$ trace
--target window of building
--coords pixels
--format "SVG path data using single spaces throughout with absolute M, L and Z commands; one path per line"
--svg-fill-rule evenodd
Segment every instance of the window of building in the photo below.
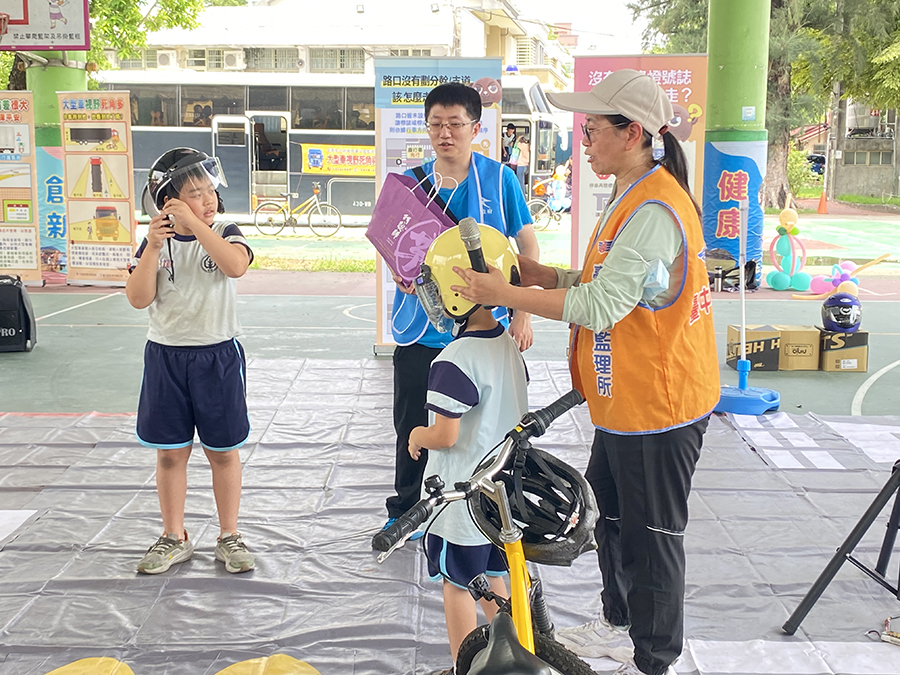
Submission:
M 288 71 L 297 70 L 297 63 L 299 56 L 299 51 L 295 48 L 278 48 L 274 50 L 275 69 L 279 71 Z
M 140 70 L 144 68 L 143 55 L 139 53 L 136 55 L 125 58 L 121 58 L 119 62 L 119 68 L 123 70 Z
M 187 63 L 186 61 L 187 68 L 198 69 L 206 69 L 206 49 L 189 49 L 187 52 Z
M 390 56 L 403 56 L 426 57 L 431 56 L 431 48 L 394 48 L 390 50 Z
M 206 66 L 207 70 L 223 70 L 224 66 L 224 49 L 208 49 L 206 52 Z
M 310 48 L 310 72 L 321 73 L 364 73 L 365 54 L 363 49 L 353 48 Z
M 270 71 L 274 70 L 275 62 L 274 50 L 269 48 L 250 48 L 245 50 L 246 58 L 246 65 L 248 70 L 265 71 Z
M 343 125 L 344 97 L 344 89 L 340 87 L 291 87 L 291 104 L 292 120 L 295 127 L 303 129 L 341 129 Z M 374 99 L 374 88 L 371 93 Z
M 247 70 L 260 71 L 277 71 L 281 72 L 297 70 L 297 62 L 299 54 L 298 49 L 294 48 L 250 48 L 245 50 Z
M 181 89 L 182 111 L 181 126 L 211 126 L 211 116 L 221 114 L 243 114 L 245 110 L 245 86 L 182 85 Z
M 132 114 L 133 124 L 144 126 L 169 126 L 178 124 L 177 103 L 177 85 L 166 85 L 114 84 L 109 87 L 118 90 L 126 90 L 131 92 Z
M 347 88 L 346 92 L 347 106 L 347 117 L 345 121 L 345 129 L 375 129 L 375 123 L 374 88 Z
M 884 151 L 880 153 L 880 165 L 891 165 L 893 160 L 891 151 Z

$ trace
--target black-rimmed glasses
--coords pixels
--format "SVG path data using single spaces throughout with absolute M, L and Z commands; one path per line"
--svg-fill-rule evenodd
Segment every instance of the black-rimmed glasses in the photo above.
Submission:
M 447 128 L 452 132 L 457 132 L 466 126 L 476 123 L 479 120 L 471 120 L 473 121 L 461 122 L 456 122 L 458 121 L 441 123 L 435 122 L 426 122 L 425 125 L 427 131 L 432 132 L 439 132 L 446 128 Z

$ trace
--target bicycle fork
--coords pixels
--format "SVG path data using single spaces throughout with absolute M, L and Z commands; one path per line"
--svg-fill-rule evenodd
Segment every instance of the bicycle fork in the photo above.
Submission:
M 526 565 L 526 561 L 522 544 L 522 531 L 513 521 L 506 491 L 502 483 L 487 481 L 493 489 L 490 498 L 497 503 L 501 521 L 500 539 L 503 544 L 509 568 L 511 613 L 520 644 L 530 652 L 535 653 L 534 634 L 530 601 L 532 584 Z

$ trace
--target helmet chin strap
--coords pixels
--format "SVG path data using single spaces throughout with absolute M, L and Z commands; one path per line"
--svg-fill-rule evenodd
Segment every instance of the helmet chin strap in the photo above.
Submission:
M 471 317 L 471 313 L 469 316 L 463 319 L 458 319 L 454 320 L 454 326 L 451 333 L 454 339 L 460 335 L 460 334 L 464 333 L 468 325 L 469 319 Z

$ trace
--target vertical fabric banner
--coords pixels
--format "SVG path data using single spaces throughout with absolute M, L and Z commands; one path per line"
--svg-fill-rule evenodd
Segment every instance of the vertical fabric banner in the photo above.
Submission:
M 432 58 L 375 58 L 376 156 L 376 188 L 379 192 L 387 174 L 404 172 L 435 157 L 425 126 L 424 101 L 431 89 L 446 82 L 461 82 L 474 88 L 481 94 L 482 106 L 481 129 L 472 146 L 472 150 L 499 161 L 501 153 L 501 87 L 502 63 L 500 59 L 484 58 Z M 389 269 L 378 256 L 376 274 L 377 292 L 376 303 L 376 345 L 393 345 L 390 321 L 395 288 Z
M 700 202 L 704 181 L 705 122 L 703 118 L 706 108 L 707 82 L 707 57 L 703 55 L 635 55 L 637 56 L 575 57 L 574 91 L 586 92 L 614 71 L 627 68 L 637 70 L 651 76 L 665 91 L 673 106 L 674 118 L 669 124 L 669 130 L 681 144 L 688 164 L 690 185 L 695 199 Z M 594 174 L 583 153 L 581 125 L 585 118 L 584 114 L 574 113 L 573 136 L 573 210 L 571 263 L 574 268 L 580 268 L 589 239 L 598 220 L 612 193 L 615 176 Z
M 38 230 L 38 191 L 34 134 L 33 94 L 26 91 L 5 91 L 0 96 L 0 274 L 14 274 L 20 276 L 25 283 L 41 284 L 40 257 L 40 240 Z
M 67 245 L 67 231 L 64 189 L 64 174 L 61 147 L 36 147 L 37 180 L 40 254 L 42 278 L 48 283 L 65 284 Z
M 749 199 L 746 248 L 748 260 L 757 260 L 757 279 L 761 278 L 762 256 L 763 211 L 758 199 L 753 196 L 758 195 L 765 175 L 768 142 L 763 141 L 720 141 L 707 143 L 703 201 L 703 231 L 708 250 L 721 249 L 729 253 L 734 260 L 739 260 L 740 209 L 739 202 L 744 199 Z
M 66 202 L 68 283 L 83 285 L 124 285 L 128 276 L 127 267 L 133 255 L 136 234 L 134 217 L 133 158 L 131 143 L 130 92 L 96 92 L 59 92 L 59 96 Z

